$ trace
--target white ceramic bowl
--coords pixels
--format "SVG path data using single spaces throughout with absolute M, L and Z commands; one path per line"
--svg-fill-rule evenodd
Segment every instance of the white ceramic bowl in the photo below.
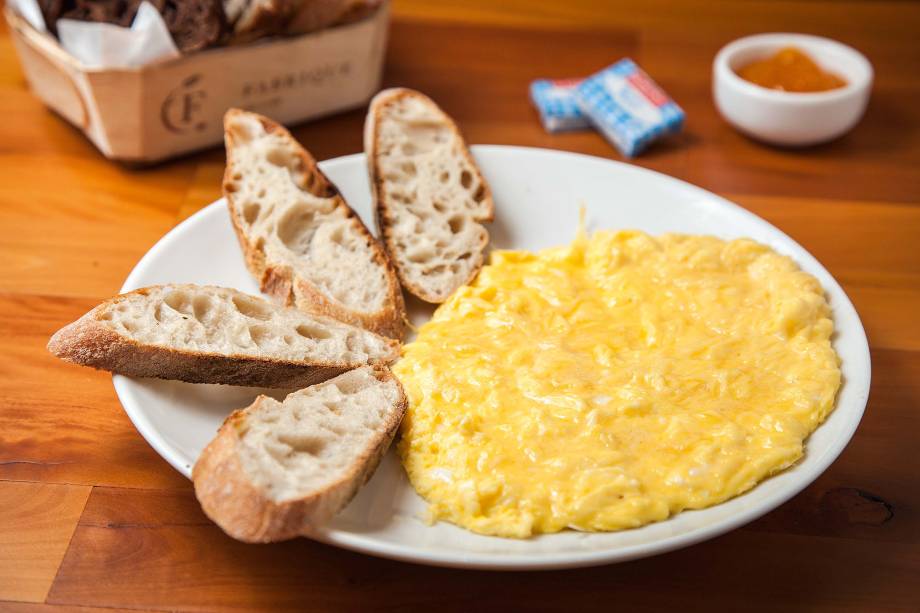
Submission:
M 827 38 L 801 34 L 772 33 L 751 36 L 739 39 L 722 48 L 716 56 L 713 66 L 713 94 L 717 108 L 725 119 L 740 131 L 752 137 L 772 144 L 788 146 L 807 146 L 831 140 L 849 131 L 861 118 L 867 105 L 873 79 L 873 68 L 864 56 L 853 48 Z M 824 69 L 840 75 L 848 82 L 844 87 L 823 92 L 809 93 L 794 93 L 768 89 L 743 80 L 735 71 L 750 62 L 770 56 L 784 47 L 795 47 L 807 54 Z

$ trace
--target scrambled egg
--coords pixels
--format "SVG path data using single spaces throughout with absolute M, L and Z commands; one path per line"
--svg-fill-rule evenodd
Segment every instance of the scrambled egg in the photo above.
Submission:
M 580 236 L 572 245 L 538 252 L 497 251 L 473 284 L 457 291 L 420 330 L 394 369 L 411 398 L 398 449 L 413 486 L 430 503 L 431 520 L 443 519 L 479 533 L 517 538 L 562 530 L 606 531 L 636 527 L 687 509 L 708 507 L 739 494 L 803 456 L 803 442 L 831 411 L 840 382 L 839 362 L 830 342 L 834 324 L 820 284 L 787 258 L 751 240 L 724 241 L 704 236 L 665 235 L 658 237 L 628 230 Z

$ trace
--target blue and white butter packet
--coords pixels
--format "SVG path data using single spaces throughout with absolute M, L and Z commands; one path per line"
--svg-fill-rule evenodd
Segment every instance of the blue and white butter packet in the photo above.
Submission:
M 556 80 L 540 79 L 532 82 L 530 86 L 530 94 L 532 102 L 537 109 L 542 123 L 546 131 L 552 133 L 590 128 L 591 124 L 581 111 L 575 99 L 574 90 L 580 81 L 575 79 L 563 80 Z
M 624 59 L 585 79 L 575 87 L 572 93 L 578 107 L 598 130 L 627 157 L 633 157 L 658 138 L 681 130 L 685 116 L 683 111 L 653 80 L 630 59 Z

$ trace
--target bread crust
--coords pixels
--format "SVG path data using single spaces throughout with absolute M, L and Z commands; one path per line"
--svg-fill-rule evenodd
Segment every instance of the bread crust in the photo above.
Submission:
M 297 0 L 292 16 L 285 26 L 285 31 L 290 34 L 299 34 L 312 32 L 329 27 L 340 22 L 350 11 L 354 11 L 364 2 L 357 2 L 353 0 Z
M 487 205 L 487 215 L 473 218 L 478 222 L 490 222 L 494 220 L 494 202 L 491 190 L 474 160 L 463 136 L 454 120 L 437 105 L 432 99 L 418 91 L 406 88 L 391 88 L 379 92 L 371 101 L 364 128 L 364 145 L 368 169 L 375 219 L 384 247 L 389 254 L 394 254 L 399 249 L 390 229 L 395 222 L 395 216 L 387 199 L 383 197 L 384 191 L 382 187 L 384 180 L 379 168 L 379 136 L 377 127 L 387 106 L 404 98 L 412 97 L 421 99 L 438 110 L 461 144 L 460 150 L 474 172 L 476 179 L 485 191 L 483 200 Z M 419 298 L 427 302 L 437 304 L 443 302 L 449 296 L 442 296 L 415 282 L 409 276 L 399 265 L 397 257 L 390 257 L 402 286 Z M 483 252 L 487 244 L 482 244 L 479 249 L 478 257 L 468 276 L 461 285 L 471 282 L 478 274 L 484 262 Z
M 408 404 L 404 391 L 399 382 L 385 366 L 374 368 L 374 375 L 381 381 L 395 381 L 399 394 L 396 409 L 371 442 L 351 463 L 349 471 L 339 480 L 323 489 L 301 498 L 279 502 L 272 500 L 250 480 L 239 458 L 240 431 L 244 426 L 247 411 L 256 409 L 268 398 L 260 395 L 249 407 L 234 412 L 221 426 L 217 435 L 204 450 L 193 467 L 192 476 L 196 495 L 206 515 L 232 537 L 238 540 L 251 543 L 273 542 L 309 535 L 328 521 L 351 501 L 362 485 L 370 479 L 394 437 Z
M 233 34 L 231 39 L 231 43 L 241 43 L 250 41 L 265 35 L 282 32 L 297 8 L 296 3 L 292 0 L 263 0 L 259 2 L 253 1 L 247 3 L 232 25 Z
M 56 332 L 48 342 L 47 349 L 57 357 L 69 362 L 128 376 L 148 377 L 189 382 L 277 388 L 292 388 L 303 387 L 324 381 L 349 370 L 363 366 L 363 363 L 298 362 L 266 357 L 196 352 L 140 343 L 121 334 L 103 323 L 101 317 L 107 308 L 126 296 L 137 294 L 146 296 L 153 287 L 137 290 L 111 298 Z M 398 343 L 393 341 L 392 360 L 398 356 Z
M 229 207 L 232 224 L 239 240 L 247 266 L 258 281 L 262 291 L 284 305 L 293 305 L 302 310 L 331 317 L 391 338 L 402 339 L 406 329 L 407 319 L 399 278 L 383 247 L 339 194 L 338 190 L 318 167 L 316 161 L 290 134 L 283 126 L 263 116 L 231 108 L 224 117 L 227 163 L 223 183 L 223 191 Z M 371 251 L 373 263 L 385 270 L 387 289 L 383 309 L 367 313 L 353 310 L 332 300 L 309 280 L 297 276 L 289 265 L 268 261 L 262 246 L 248 237 L 234 200 L 232 175 L 243 172 L 233 164 L 232 153 L 235 143 L 229 126 L 234 118 L 245 114 L 256 116 L 267 133 L 278 133 L 291 144 L 302 162 L 307 182 L 302 188 L 319 197 L 336 199 L 335 206 L 345 212 L 348 222 L 366 240 L 365 247 Z

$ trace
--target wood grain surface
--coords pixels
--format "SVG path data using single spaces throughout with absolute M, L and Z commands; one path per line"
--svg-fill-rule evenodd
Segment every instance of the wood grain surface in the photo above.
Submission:
M 918 610 L 920 595 L 920 470 L 916 457 L 920 429 L 920 3 L 886 1 L 522 0 L 396 0 L 384 82 L 426 90 L 459 120 L 469 141 L 549 147 L 620 159 L 612 147 L 593 131 L 553 136 L 542 131 L 525 91 L 532 78 L 582 76 L 625 56 L 633 57 L 686 109 L 686 132 L 633 161 L 724 195 L 783 229 L 818 258 L 841 283 L 862 316 L 872 347 L 873 379 L 869 408 L 855 438 L 831 468 L 799 496 L 756 522 L 712 541 L 651 559 L 578 571 L 531 573 L 487 573 L 428 568 L 355 554 L 304 540 L 269 546 L 247 546 L 230 540 L 201 514 L 189 484 L 145 443 L 122 411 L 107 375 L 56 361 L 44 349 L 48 335 L 117 290 L 138 259 L 173 225 L 218 197 L 224 154 L 219 148 L 138 171 L 104 160 L 80 133 L 42 106 L 28 90 L 6 29 L 0 29 L 0 380 L 0 610 L 30 612 L 139 610 L 186 611 L 307 609 L 320 610 L 490 609 L 501 610 L 721 609 L 730 610 Z M 738 134 L 719 118 L 710 98 L 710 63 L 718 48 L 738 36 L 765 31 L 798 31 L 830 36 L 863 50 L 875 66 L 876 82 L 868 112 L 858 128 L 834 143 L 802 150 L 769 149 Z M 363 111 L 354 111 L 297 127 L 293 132 L 321 159 L 360 151 Z

